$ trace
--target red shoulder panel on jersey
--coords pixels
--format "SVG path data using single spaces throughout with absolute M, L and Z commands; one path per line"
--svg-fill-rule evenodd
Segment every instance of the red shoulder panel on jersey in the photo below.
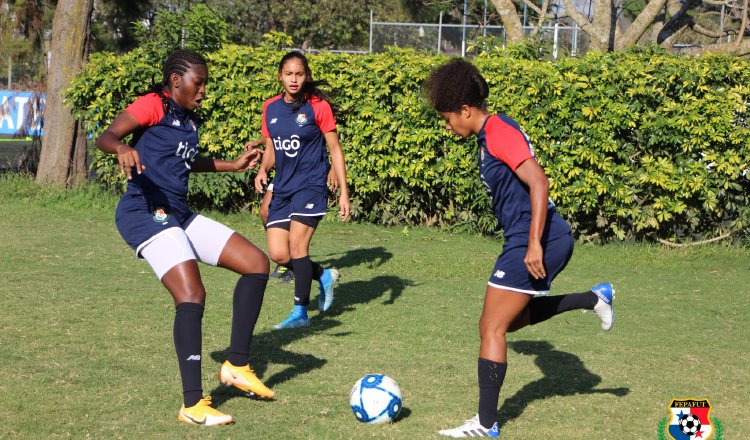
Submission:
M 147 127 L 155 125 L 164 117 L 164 110 L 162 101 L 159 95 L 155 93 L 150 93 L 140 97 L 128 106 L 125 110 L 136 118 L 136 119 L 143 127 Z
M 521 130 L 509 124 L 496 115 L 491 115 L 485 126 L 485 137 L 488 151 L 493 156 L 502 161 L 514 171 L 522 163 L 526 160 L 533 157 L 531 149 L 525 136 Z
M 261 135 L 265 137 L 270 137 L 270 132 L 268 131 L 266 119 L 267 107 L 272 103 L 282 98 L 283 93 L 268 99 L 264 102 L 262 112 L 262 120 Z
M 336 130 L 336 123 L 331 106 L 328 102 L 314 95 L 309 101 L 313 108 L 316 124 L 323 134 Z

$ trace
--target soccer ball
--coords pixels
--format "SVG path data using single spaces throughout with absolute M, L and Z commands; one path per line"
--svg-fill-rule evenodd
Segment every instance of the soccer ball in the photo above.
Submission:
M 688 414 L 680 419 L 679 424 L 681 430 L 684 434 L 692 436 L 699 432 L 701 429 L 701 424 L 699 419 L 696 415 L 692 414 Z
M 395 380 L 383 374 L 367 374 L 355 383 L 350 395 L 350 405 L 357 420 L 364 423 L 373 424 L 385 423 L 393 421 L 398 415 L 402 408 L 402 401 L 401 392 L 399 387 Z

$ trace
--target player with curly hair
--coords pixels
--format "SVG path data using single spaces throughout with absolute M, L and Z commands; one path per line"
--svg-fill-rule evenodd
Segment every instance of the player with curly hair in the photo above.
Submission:
M 507 350 L 506 333 L 539 323 L 563 312 L 579 309 L 593 310 L 600 319 L 603 330 L 609 330 L 614 322 L 612 302 L 614 292 L 610 283 L 602 283 L 585 292 L 548 297 L 552 281 L 565 267 L 572 255 L 574 242 L 569 224 L 557 213 L 555 206 L 549 198 L 549 181 L 534 155 L 529 139 L 514 120 L 503 114 L 490 114 L 485 103 L 490 91 L 487 83 L 475 66 L 463 59 L 454 59 L 435 69 L 425 83 L 425 92 L 430 103 L 445 122 L 445 128 L 458 137 L 465 138 L 476 135 L 479 146 L 478 162 L 481 181 L 490 194 L 493 210 L 504 230 L 505 243 L 491 273 L 486 289 L 483 310 L 480 320 L 480 346 L 477 371 L 479 390 L 478 414 L 459 427 L 440 431 L 441 435 L 458 438 L 475 436 L 498 437 L 497 406 L 507 367 Z

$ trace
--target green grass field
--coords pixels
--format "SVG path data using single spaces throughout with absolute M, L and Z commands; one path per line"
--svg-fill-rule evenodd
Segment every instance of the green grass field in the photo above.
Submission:
M 113 222 L 115 200 L 91 189 L 64 192 L 39 188 L 25 178 L 0 175 L 0 372 L 0 438 L 203 438 L 284 439 L 437 438 L 436 430 L 457 425 L 476 413 L 477 326 L 486 280 L 502 244 L 496 239 L 424 229 L 383 228 L 367 225 L 324 222 L 315 237 L 311 254 L 321 263 L 338 267 L 342 275 L 333 308 L 326 314 L 313 313 L 311 328 L 279 332 L 271 329 L 292 307 L 292 286 L 270 283 L 255 335 L 251 363 L 262 379 L 278 393 L 273 402 L 253 401 L 220 386 L 215 378 L 229 341 L 232 290 L 237 277 L 226 270 L 206 267 L 202 271 L 209 295 L 204 321 L 203 359 L 204 393 L 211 394 L 222 410 L 234 416 L 236 423 L 228 427 L 208 428 L 181 425 L 175 418 L 182 400 L 179 376 L 172 344 L 173 303 L 145 262 L 137 260 L 118 234 Z M 595 314 L 571 312 L 510 335 L 509 371 L 501 396 L 502 439 L 657 439 L 657 424 L 666 416 L 672 398 L 710 398 L 713 416 L 722 422 L 725 439 L 742 439 L 742 416 L 750 394 L 750 330 L 750 250 L 740 247 L 710 246 L 676 250 L 647 244 L 598 246 L 579 244 L 571 263 L 554 284 L 554 293 L 581 291 L 609 279 L 617 287 L 616 324 L 610 333 L 602 332 Z M 369 372 L 383 372 L 398 380 L 404 395 L 404 412 L 399 422 L 381 427 L 358 424 L 348 407 L 348 394 L 355 380 Z M 256 216 L 210 214 L 265 247 L 264 232 Z

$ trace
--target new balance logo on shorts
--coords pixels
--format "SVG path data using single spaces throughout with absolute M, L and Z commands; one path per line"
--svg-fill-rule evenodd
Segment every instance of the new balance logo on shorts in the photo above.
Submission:
M 201 359 L 201 355 L 191 355 L 185 360 L 190 361 L 200 361 Z
M 305 206 L 305 209 L 312 209 L 314 208 L 314 204 L 312 203 L 310 203 Z
M 499 270 L 495 272 L 494 276 L 497 278 L 503 278 L 505 274 L 505 272 Z

